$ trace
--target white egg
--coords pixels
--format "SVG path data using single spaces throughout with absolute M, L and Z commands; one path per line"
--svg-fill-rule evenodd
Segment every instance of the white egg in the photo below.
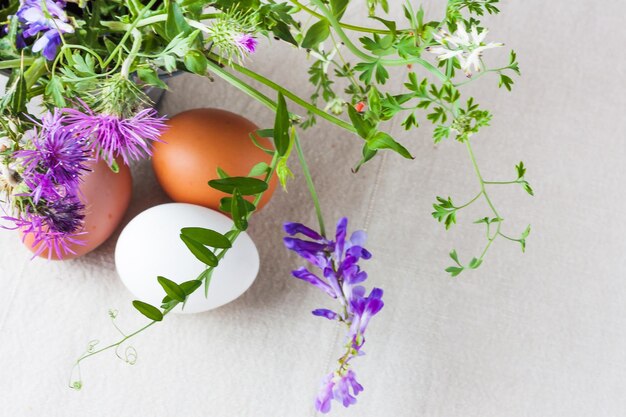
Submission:
M 115 256 L 116 267 L 121 280 L 137 299 L 159 307 L 165 294 L 156 277 L 163 276 L 179 284 L 196 278 L 205 269 L 205 265 L 195 258 L 179 237 L 181 229 L 185 227 L 204 227 L 224 234 L 232 227 L 233 221 L 223 214 L 204 207 L 182 203 L 169 203 L 150 208 L 136 216 L 123 230 L 116 245 Z M 215 269 L 209 287 L 208 297 L 205 297 L 204 287 L 200 287 L 188 298 L 184 310 L 180 304 L 172 311 L 180 313 L 195 313 L 209 310 L 223 305 L 242 295 L 251 285 L 257 276 L 259 268 L 259 256 L 256 246 L 246 233 L 242 232 Z

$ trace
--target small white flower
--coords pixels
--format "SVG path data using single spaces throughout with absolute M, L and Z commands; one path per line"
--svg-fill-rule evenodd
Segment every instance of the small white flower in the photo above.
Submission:
M 468 30 L 464 23 L 459 26 L 454 34 L 450 34 L 443 30 L 433 36 L 440 46 L 432 47 L 427 48 L 427 51 L 437 55 L 437 59 L 441 61 L 456 58 L 458 59 L 462 69 L 467 77 L 472 77 L 472 71 L 477 72 L 482 69 L 480 59 L 484 50 L 503 46 L 503 43 L 491 43 L 485 44 L 484 40 L 488 32 L 486 29 L 479 33 L 476 26 L 473 26 Z

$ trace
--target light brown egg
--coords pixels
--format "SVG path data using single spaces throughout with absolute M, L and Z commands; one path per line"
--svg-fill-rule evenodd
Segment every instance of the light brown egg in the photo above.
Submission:
M 199 205 L 218 210 L 221 199 L 227 195 L 208 186 L 208 181 L 218 178 L 217 167 L 222 168 L 229 176 L 247 176 L 253 166 L 260 162 L 271 163 L 271 157 L 256 146 L 249 135 L 258 129 L 256 125 L 242 116 L 220 109 L 205 108 L 186 111 L 174 116 L 167 123 L 169 128 L 160 136 L 164 143 L 156 143 L 153 151 L 152 163 L 157 180 L 173 201 Z M 277 181 L 274 177 L 259 203 L 258 208 L 262 208 L 269 200 L 277 185 Z M 256 137 L 258 143 L 267 148 L 272 149 L 272 143 L 269 139 Z M 251 202 L 254 197 L 245 197 Z
M 84 245 L 73 244 L 69 246 L 76 254 L 63 255 L 63 259 L 72 259 L 89 253 L 106 241 L 114 232 L 122 220 L 131 200 L 132 188 L 132 179 L 129 167 L 120 163 L 119 173 L 113 173 L 104 161 L 98 161 L 88 165 L 92 171 L 86 174 L 80 188 L 81 193 L 80 200 L 86 205 L 84 234 L 76 238 L 82 241 Z M 34 238 L 31 233 L 24 237 L 24 244 L 34 253 L 38 247 L 32 247 Z M 48 250 L 44 250 L 39 256 L 48 258 Z M 59 260 L 53 251 L 52 259 Z

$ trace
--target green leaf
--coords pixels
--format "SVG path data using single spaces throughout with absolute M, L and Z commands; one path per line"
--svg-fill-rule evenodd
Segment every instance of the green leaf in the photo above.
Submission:
M 267 173 L 270 169 L 270 168 L 268 164 L 264 162 L 260 162 L 253 167 L 248 174 L 248 177 L 254 177 L 263 175 Z
M 20 73 L 16 82 L 16 86 L 11 98 L 11 106 L 12 110 L 16 113 L 26 112 L 27 94 L 27 87 L 24 75 Z
M 526 167 L 525 169 L 523 161 L 519 161 L 521 162 L 517 165 L 515 167 L 518 175 L 518 179 L 519 179 L 523 178 L 526 172 Z
M 356 130 L 358 135 L 363 138 L 367 138 L 370 134 L 374 127 L 368 122 L 363 119 L 362 115 L 360 115 L 352 105 L 348 105 L 348 114 L 351 121 Z
M 64 88 L 60 78 L 56 76 L 51 76 L 50 80 L 46 86 L 45 92 L 47 96 L 51 96 L 56 107 L 61 108 L 66 107 L 66 102 L 63 94 L 64 92 Z
M 225 197 L 220 200 L 220 203 L 219 210 L 230 214 L 232 209 L 232 197 Z M 254 204 L 244 199 L 246 210 L 248 213 L 252 212 L 256 210 L 256 208 Z
M 161 311 L 157 308 L 147 303 L 135 299 L 132 303 L 135 308 L 142 314 L 148 318 L 154 321 L 160 321 L 163 319 L 163 315 Z
M 158 276 L 157 279 L 159 283 L 166 293 L 170 298 L 180 302 L 184 302 L 186 295 L 183 289 L 179 285 L 172 281 L 162 276 Z
M 338 21 L 341 19 L 345 12 L 349 3 L 349 0 L 330 0 L 331 9 L 333 13 Z
M 278 97 L 276 114 L 274 128 L 273 130 L 275 147 L 277 152 L 281 156 L 285 155 L 289 147 L 290 140 L 289 133 L 290 120 L 285 99 L 282 93 L 279 92 Z
M 222 234 L 216 231 L 209 229 L 197 227 L 187 227 L 181 229 L 181 234 L 186 236 L 191 239 L 203 245 L 212 247 L 217 248 L 232 248 L 232 242 Z
M 452 202 L 450 197 L 447 199 L 437 196 L 436 198 L 439 204 L 432 204 L 435 211 L 431 213 L 434 218 L 441 222 L 443 221 L 447 231 L 451 226 L 451 225 L 456 223 L 456 213 L 457 209 Z
M 396 152 L 402 156 L 408 159 L 414 159 L 410 152 L 399 143 L 392 138 L 391 136 L 384 132 L 377 132 L 372 138 L 367 140 L 367 145 L 371 150 L 390 149 Z
M 522 251 L 525 252 L 526 244 L 526 239 L 529 235 L 531 230 L 531 226 L 529 224 L 522 234 L 520 240 L 519 239 L 522 249 Z
M 220 179 L 229 178 L 230 176 L 229 174 L 225 172 L 222 168 L 218 167 L 216 169 L 218 176 Z
M 214 253 L 210 250 L 201 244 L 190 238 L 180 233 L 180 238 L 191 252 L 198 260 L 207 265 L 215 267 L 218 265 L 218 260 Z
M 395 37 L 397 32 L 396 26 L 396 22 L 390 20 L 386 20 L 376 16 L 370 16 L 370 18 L 377 20 L 384 24 L 390 31 L 393 37 Z
M 301 44 L 301 47 L 307 49 L 311 49 L 315 48 L 322 42 L 330 35 L 329 23 L 325 20 L 321 20 L 311 26 L 307 32 Z
M 260 179 L 245 177 L 230 177 L 227 178 L 211 180 L 208 184 L 213 188 L 231 195 L 236 187 L 242 195 L 253 195 L 258 194 L 267 190 L 268 184 Z
M 192 31 L 192 29 L 185 19 L 181 9 L 177 2 L 173 0 L 169 2 L 169 6 L 167 12 L 167 17 L 165 25 L 165 31 L 166 37 L 170 40 L 174 38 L 181 33 L 187 34 Z
M 457 265 L 462 266 L 458 258 L 458 254 L 457 254 L 456 250 L 452 250 L 449 254 L 450 258 L 454 260 L 457 264 Z
M 526 182 L 525 180 L 521 182 L 522 186 L 527 193 L 532 196 L 534 196 L 534 192 L 530 185 L 527 181 Z
M 236 228 L 240 230 L 245 231 L 248 227 L 247 216 L 247 212 L 246 208 L 245 201 L 242 196 L 237 187 L 234 191 L 231 206 L 231 215 Z
M 469 264 L 468 267 L 472 269 L 476 269 L 481 265 L 483 261 L 480 259 L 476 258 L 472 258 L 472 259 Z
M 456 277 L 457 276 L 462 272 L 463 272 L 464 268 L 462 267 L 451 266 L 451 267 L 446 268 L 445 271 L 451 274 L 452 277 Z
M 184 291 L 186 296 L 190 295 L 201 286 L 202 282 L 199 280 L 189 280 L 191 281 L 186 281 L 180 284 L 180 288 Z
M 504 87 L 509 91 L 513 90 L 512 89 L 512 85 L 515 83 L 514 82 L 510 77 L 504 74 L 500 74 L 500 76 L 499 87 L 505 86 Z
M 290 178 L 294 178 L 294 174 L 290 169 L 287 164 L 287 158 L 283 157 L 278 162 L 276 168 L 276 174 L 278 178 L 281 185 L 286 192 L 287 190 L 287 182 Z
M 273 34 L 279 38 L 295 46 L 299 46 L 297 42 L 291 33 L 289 27 L 286 23 L 281 21 L 276 23 L 272 28 Z
M 159 78 L 157 72 L 151 68 L 147 68 L 137 68 L 137 75 L 139 79 L 148 85 L 154 86 L 163 89 L 167 89 L 167 85 Z
M 207 71 L 208 63 L 207 59 L 202 52 L 194 49 L 187 52 L 184 57 L 184 61 L 185 67 L 191 72 L 205 77 Z

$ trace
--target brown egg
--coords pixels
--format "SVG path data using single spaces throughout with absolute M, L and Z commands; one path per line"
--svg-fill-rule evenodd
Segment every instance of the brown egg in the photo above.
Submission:
M 249 135 L 258 129 L 255 124 L 243 117 L 224 110 L 207 108 L 185 111 L 171 118 L 167 123 L 169 127 L 160 137 L 165 143 L 156 143 L 153 151 L 152 163 L 157 180 L 173 201 L 199 205 L 218 210 L 221 199 L 227 195 L 208 186 L 208 181 L 218 178 L 217 167 L 222 168 L 229 176 L 247 176 L 253 166 L 260 162 L 271 163 L 271 157 L 256 146 Z M 269 200 L 278 182 L 274 176 L 257 207 L 262 208 Z M 264 147 L 272 150 L 272 143 L 269 139 L 256 137 L 257 142 Z M 245 197 L 251 202 L 254 197 Z
M 129 167 L 123 164 L 119 166 L 119 173 L 113 173 L 104 161 L 90 163 L 89 167 L 93 171 L 86 174 L 80 188 L 81 193 L 80 200 L 86 205 L 84 234 L 76 238 L 82 241 L 84 245 L 73 244 L 69 246 L 76 254 L 63 255 L 63 259 L 72 259 L 87 254 L 105 242 L 114 232 L 122 220 L 131 200 L 132 188 L 132 180 Z M 32 247 L 34 238 L 32 234 L 24 236 L 24 243 L 31 251 L 35 252 L 39 246 Z M 48 252 L 46 248 L 39 256 L 48 258 Z M 59 260 L 53 251 L 52 259 Z

